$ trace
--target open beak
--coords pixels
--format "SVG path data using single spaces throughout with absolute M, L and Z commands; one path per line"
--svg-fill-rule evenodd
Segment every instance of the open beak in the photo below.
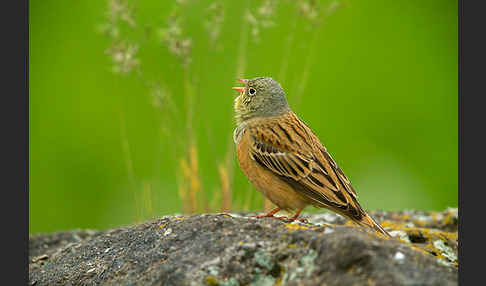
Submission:
M 233 87 L 232 89 L 236 90 L 237 92 L 241 94 L 245 92 L 245 87 Z
M 243 94 L 244 93 L 246 88 L 244 86 L 242 87 L 234 87 L 231 89 L 237 90 L 239 94 Z M 240 78 L 236 79 L 236 80 L 246 85 L 248 81 L 247 79 L 241 79 Z
M 246 85 L 248 81 L 248 79 L 244 79 L 238 78 L 236 80 Z

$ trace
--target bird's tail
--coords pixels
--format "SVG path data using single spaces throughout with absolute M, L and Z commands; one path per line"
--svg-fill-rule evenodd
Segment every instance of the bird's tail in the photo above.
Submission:
M 383 229 L 383 227 L 378 224 L 372 217 L 367 214 L 364 214 L 361 219 L 360 221 L 356 220 L 356 223 L 362 226 L 369 227 L 376 231 L 377 232 L 382 234 L 387 237 L 391 237 L 391 236 L 387 231 Z

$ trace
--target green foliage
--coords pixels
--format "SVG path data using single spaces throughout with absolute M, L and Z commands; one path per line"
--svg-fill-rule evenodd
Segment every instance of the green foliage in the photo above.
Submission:
M 272 76 L 282 84 L 292 108 L 316 133 L 353 184 L 365 209 L 418 209 L 437 210 L 457 205 L 457 2 L 441 0 L 421 1 L 249 1 L 217 0 L 139 1 L 120 0 L 98 1 L 44 1 L 30 1 L 29 105 L 29 228 L 31 233 L 77 228 L 107 228 L 157 216 L 184 211 L 179 189 L 187 182 L 180 168 L 192 147 L 197 151 L 198 178 L 194 180 L 205 200 L 199 211 L 215 210 L 221 197 L 221 173 L 227 174 L 232 192 L 233 209 L 261 210 L 263 197 L 252 188 L 237 166 L 232 146 L 234 85 L 236 77 Z

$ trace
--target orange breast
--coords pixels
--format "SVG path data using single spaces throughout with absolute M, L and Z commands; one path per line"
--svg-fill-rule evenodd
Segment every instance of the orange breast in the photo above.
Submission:
M 295 192 L 292 187 L 280 179 L 272 172 L 261 166 L 250 157 L 249 148 L 251 143 L 251 139 L 248 132 L 244 130 L 240 141 L 237 143 L 236 148 L 238 162 L 241 169 L 250 182 L 267 198 L 280 208 L 291 211 L 303 208 L 310 203 L 301 195 Z

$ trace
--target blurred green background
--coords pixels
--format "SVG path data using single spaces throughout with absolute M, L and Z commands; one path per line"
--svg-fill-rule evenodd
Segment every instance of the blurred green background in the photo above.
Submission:
M 282 84 L 292 108 L 316 133 L 353 184 L 365 209 L 401 210 L 406 209 L 440 210 L 450 206 L 457 207 L 457 77 L 458 30 L 457 25 L 457 2 L 452 0 L 300 1 L 216 1 L 204 0 L 168 1 L 66 1 L 30 1 L 29 105 L 29 231 L 33 233 L 78 228 L 102 229 L 129 224 L 152 217 L 183 212 L 178 191 L 183 179 L 180 161 L 187 151 L 189 138 L 193 140 L 198 156 L 198 167 L 202 192 L 211 203 L 212 211 L 218 211 L 221 185 L 218 169 L 228 155 L 233 193 L 234 209 L 262 210 L 262 196 L 250 187 L 237 165 L 232 149 L 234 85 L 236 77 L 272 76 Z M 115 72 L 116 61 L 135 66 L 131 72 Z M 117 54 L 117 42 L 137 48 Z M 248 204 L 248 191 L 254 192 Z M 191 61 L 184 66 L 180 58 Z M 179 58 L 173 52 L 182 52 Z

